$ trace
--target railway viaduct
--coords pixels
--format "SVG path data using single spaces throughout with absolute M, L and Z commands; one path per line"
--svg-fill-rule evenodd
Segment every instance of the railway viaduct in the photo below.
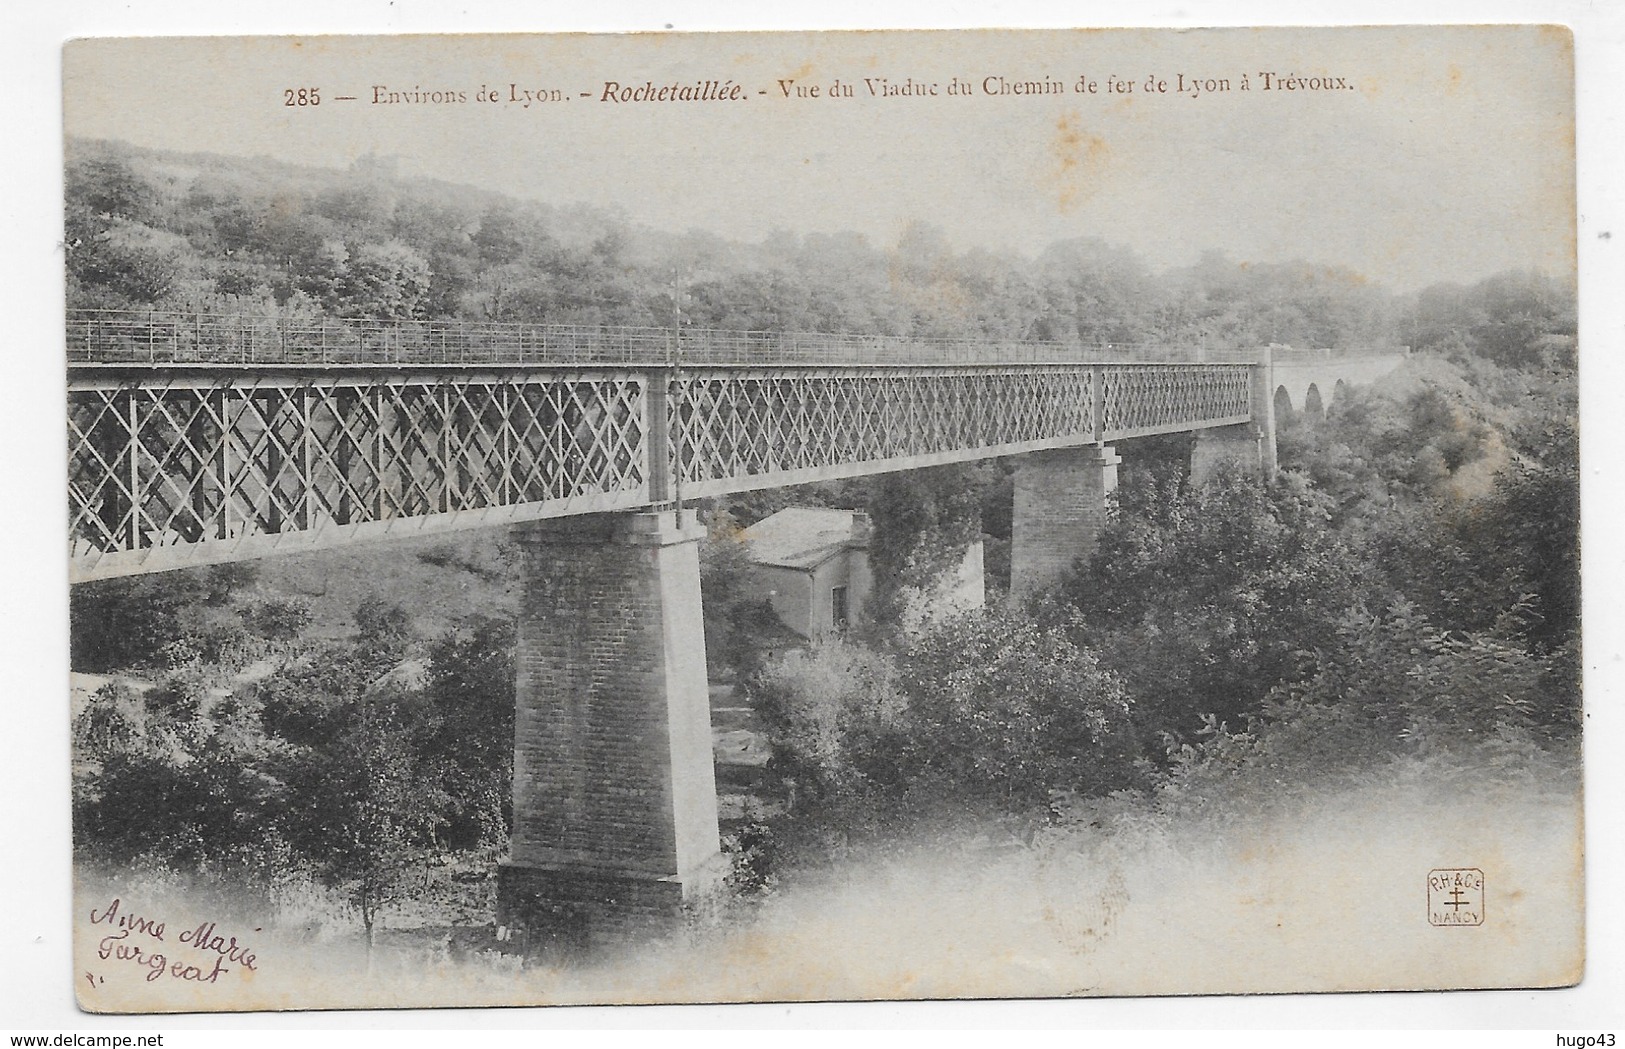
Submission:
M 1275 388 L 1273 408 L 1278 415 L 1284 411 L 1304 411 L 1312 420 L 1323 416 L 1347 386 L 1371 384 L 1394 370 L 1404 359 L 1404 352 L 1350 354 L 1324 350 L 1297 350 L 1272 348 L 1271 357 L 1272 382 Z
M 613 938 L 710 891 L 722 875 L 697 562 L 702 529 L 686 501 L 729 493 L 1000 456 L 1016 456 L 1011 593 L 1021 596 L 1051 581 L 1094 545 L 1117 474 L 1113 442 L 1159 433 L 1194 432 L 1193 475 L 1234 459 L 1274 472 L 1274 406 L 1377 377 L 1402 359 L 1292 352 L 1213 356 L 1174 347 L 1108 347 L 653 329 L 440 324 L 271 324 L 244 318 L 77 311 L 68 321 L 68 473 L 70 578 L 80 581 L 471 527 L 514 526 L 522 548 L 512 848 L 499 873 L 499 921 L 519 927 L 570 924 L 589 939 Z

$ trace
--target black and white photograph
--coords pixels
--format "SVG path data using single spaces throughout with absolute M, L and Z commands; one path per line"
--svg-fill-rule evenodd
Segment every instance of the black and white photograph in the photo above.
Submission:
M 67 775 L 44 781 L 71 821 L 71 993 L 85 1014 L 1099 998 L 1570 989 L 1587 977 L 1587 844 L 1585 767 L 1608 758 L 1588 737 L 1581 637 L 1580 277 L 1574 32 L 1559 24 L 1329 27 L 82 37 L 62 47 L 62 265 L 66 446 Z

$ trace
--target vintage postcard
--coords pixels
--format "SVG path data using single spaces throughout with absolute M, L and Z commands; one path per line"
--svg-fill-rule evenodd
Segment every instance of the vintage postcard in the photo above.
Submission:
M 75 39 L 63 49 L 67 436 L 75 994 L 89 1013 L 519 1005 L 1002 998 L 1567 987 L 1586 967 L 1581 733 L 1574 59 L 1568 29 L 1528 26 Z

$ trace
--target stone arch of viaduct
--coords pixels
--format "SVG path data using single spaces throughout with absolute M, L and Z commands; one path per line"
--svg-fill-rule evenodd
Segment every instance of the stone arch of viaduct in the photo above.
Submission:
M 1334 359 L 1136 360 L 1061 359 L 1052 347 L 980 345 L 976 361 L 947 361 L 941 345 L 906 360 L 881 360 L 883 341 L 750 344 L 732 361 L 717 349 L 678 355 L 609 330 L 550 332 L 439 332 L 429 329 L 395 332 L 396 345 L 332 356 L 323 330 L 320 359 L 297 359 L 289 345 L 315 352 L 315 336 L 277 333 L 277 360 L 255 361 L 254 335 L 184 340 L 181 325 L 163 333 L 165 353 L 138 358 L 157 338 L 150 329 L 99 341 L 88 325 L 78 343 L 70 330 L 69 415 L 70 556 L 76 581 L 455 528 L 518 525 L 524 582 L 517 653 L 514 814 L 511 850 L 499 873 L 499 920 L 510 927 L 564 929 L 586 941 L 621 938 L 713 889 L 722 877 L 697 552 L 703 530 L 685 499 L 996 456 L 1016 456 L 1011 591 L 1016 598 L 1050 583 L 1095 545 L 1120 463 L 1112 442 L 1159 433 L 1194 432 L 1193 477 L 1235 460 L 1273 474 L 1275 394 L 1376 378 L 1378 364 Z
M 1321 417 L 1336 403 L 1348 386 L 1371 384 L 1391 372 L 1405 360 L 1405 354 L 1400 352 L 1357 355 L 1337 355 L 1327 351 L 1287 351 L 1272 353 L 1272 372 L 1275 389 L 1273 403 L 1276 412 L 1304 412 L 1312 418 Z

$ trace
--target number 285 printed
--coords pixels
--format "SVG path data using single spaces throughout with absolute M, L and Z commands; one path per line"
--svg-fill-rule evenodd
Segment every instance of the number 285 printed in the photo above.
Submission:
M 286 88 L 284 92 L 284 105 L 292 107 L 320 106 L 320 96 L 318 88 Z

